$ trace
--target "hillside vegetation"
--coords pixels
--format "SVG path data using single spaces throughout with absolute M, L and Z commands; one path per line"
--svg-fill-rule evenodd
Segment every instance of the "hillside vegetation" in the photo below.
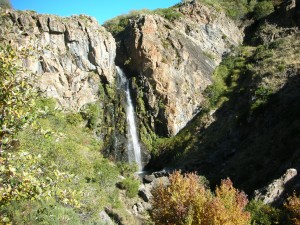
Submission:
M 120 175 L 126 176 L 126 194 L 131 198 L 136 197 L 138 180 L 132 176 L 136 168 L 122 163 L 116 164 L 104 158 L 100 151 L 103 142 L 97 140 L 91 126 L 87 127 L 89 121 L 82 118 L 92 118 L 91 111 L 85 110 L 79 113 L 63 111 L 56 109 L 56 100 L 39 97 L 32 87 L 32 79 L 20 79 L 21 74 L 28 72 L 20 66 L 22 57 L 26 57 L 26 52 L 16 52 L 15 49 L 7 45 L 0 48 L 1 96 L 0 106 L 1 110 L 1 124 L 0 141 L 1 145 L 0 162 L 0 224 L 98 224 L 102 221 L 99 214 L 106 207 L 110 213 L 117 214 L 120 221 L 129 224 L 135 223 L 135 219 L 126 210 L 126 206 L 121 199 L 122 194 L 115 184 L 120 181 Z
M 284 0 L 243 0 L 239 1 L 233 0 L 195 0 L 195 1 L 215 8 L 220 11 L 220 10 L 225 11 L 228 16 L 238 22 L 242 19 L 246 19 L 247 17 L 256 19 L 260 19 L 268 15 L 274 11 L 274 8 L 278 7 Z M 184 16 L 179 9 L 182 4 L 179 3 L 171 7 L 163 9 L 150 10 L 146 9 L 130 11 L 128 14 L 124 14 L 116 17 L 110 20 L 104 22 L 104 27 L 115 36 L 122 32 L 128 24 L 129 20 L 139 15 L 147 14 L 158 15 L 163 17 L 170 21 L 174 20 L 179 19 Z M 184 1 L 184 4 L 188 4 L 193 1 Z
M 168 183 L 159 182 L 151 191 L 152 197 L 147 203 L 151 206 L 138 215 L 134 215 L 132 210 L 141 200 L 138 189 L 141 181 L 135 174 L 137 166 L 114 161 L 117 157 L 112 151 L 115 140 L 107 140 L 100 134 L 101 129 L 107 129 L 112 138 L 118 138 L 118 132 L 126 135 L 125 113 L 113 88 L 106 87 L 107 83 L 99 83 L 97 95 L 99 101 L 88 104 L 76 111 L 58 108 L 56 100 L 47 97 L 34 87 L 35 75 L 26 70 L 23 63 L 32 49 L 13 48 L 7 41 L 0 44 L 0 126 L 0 224 L 10 225 L 15 224 L 65 224 L 71 225 L 88 224 L 157 224 L 258 225 L 286 224 L 299 225 L 300 190 L 295 188 L 281 205 L 273 206 L 251 199 L 253 191 L 269 183 L 290 168 L 300 169 L 300 34 L 298 28 L 273 22 L 280 16 L 280 0 L 265 0 L 261 1 L 249 0 L 196 0 L 224 12 L 242 26 L 247 24 L 245 42 L 224 55 L 221 63 L 215 70 L 211 77 L 212 83 L 203 91 L 205 99 L 194 118 L 175 137 L 163 138 L 153 132 L 145 137 L 140 130 L 141 139 L 149 149 L 152 157 L 145 169 L 151 171 L 173 168 L 175 172 L 168 174 Z M 115 37 L 124 32 L 129 20 L 141 14 L 156 14 L 170 21 L 182 20 L 184 16 L 179 7 L 190 2 L 185 1 L 172 7 L 165 9 L 135 11 L 108 21 L 104 25 Z M 138 115 L 147 115 L 141 92 L 136 83 L 136 94 L 141 102 L 137 101 Z M 110 112 L 119 115 L 107 115 L 99 104 L 108 103 Z M 113 124 L 117 128 L 104 127 L 105 121 Z M 103 214 L 110 218 L 108 222 L 103 219 Z M 159 107 L 164 108 L 163 102 L 159 102 Z M 125 149 L 116 149 L 123 153 Z

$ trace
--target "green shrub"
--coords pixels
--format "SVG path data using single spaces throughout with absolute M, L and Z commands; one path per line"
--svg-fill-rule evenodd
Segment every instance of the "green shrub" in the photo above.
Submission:
M 151 12 L 150 10 L 146 9 L 143 9 L 139 10 L 133 10 L 128 13 L 129 14 L 124 14 L 116 17 L 110 20 L 106 21 L 105 22 L 103 25 L 107 30 L 113 34 L 113 36 L 117 36 L 116 35 L 124 30 L 128 24 L 130 19 L 138 15 L 145 14 L 150 14 Z
M 136 164 L 131 164 L 124 162 L 119 162 L 118 161 L 117 166 L 122 176 L 128 177 L 135 173 L 137 170 L 138 172 L 138 165 Z
M 126 196 L 130 198 L 132 198 L 136 197 L 138 193 L 138 189 L 140 184 L 139 180 L 137 180 L 131 177 L 127 177 L 119 183 L 120 188 L 126 190 Z
M 267 45 L 261 45 L 256 48 L 256 49 L 253 57 L 255 61 L 263 60 L 267 58 L 269 58 L 273 56 L 273 53 L 271 49 L 269 49 Z
M 265 17 L 273 12 L 274 10 L 274 8 L 273 3 L 274 2 L 266 0 L 268 1 L 262 1 L 257 3 L 254 8 L 254 16 L 256 19 L 260 19 Z
M 62 185 L 68 185 L 73 176 L 59 171 L 54 163 L 46 166 L 45 159 L 41 158 L 41 155 L 36 156 L 27 152 L 19 152 L 14 154 L 10 153 L 6 153 L 4 158 L 0 157 L 0 162 L 2 165 L 0 168 L 0 179 L 1 183 L 0 192 L 0 221 L 5 222 L 11 222 L 10 212 L 6 208 L 16 201 L 21 203 L 26 200 L 33 200 L 35 199 L 40 200 L 48 198 L 54 199 L 68 206 L 76 208 L 80 207 L 80 203 L 76 197 L 76 191 L 72 191 L 68 188 L 61 189 Z
M 115 185 L 118 179 L 119 172 L 117 167 L 109 162 L 109 160 L 105 159 L 101 160 L 103 161 L 97 163 L 94 165 L 94 169 L 96 176 L 95 175 L 96 182 L 98 182 L 102 188 L 110 188 L 110 187 Z
M 152 11 L 147 9 L 137 10 L 133 10 L 126 14 L 118 16 L 110 20 L 106 21 L 103 25 L 105 28 L 115 36 L 121 32 L 124 31 L 129 22 L 129 20 L 139 15 L 152 14 L 150 15 L 156 14 L 161 16 L 171 21 L 172 21 L 181 17 L 182 15 L 180 12 L 176 11 L 174 7 L 170 7 L 170 8 L 161 9 L 157 9 Z
M 107 21 L 104 23 L 104 27 L 115 36 L 116 35 L 124 30 L 127 25 L 129 21 L 129 18 L 125 16 L 119 16 L 111 20 Z
M 217 9 L 218 10 L 224 10 L 229 17 L 236 20 L 243 18 L 246 14 L 252 11 L 253 7 L 253 1 L 251 1 L 248 5 L 248 1 L 246 0 L 235 1 L 231 0 L 196 0 L 199 1 L 199 2 L 207 4 Z
M 248 205 L 247 204 L 246 210 L 250 212 L 251 216 L 251 224 L 256 225 L 267 225 L 278 224 L 280 220 L 280 210 L 277 209 L 272 207 L 272 206 L 265 204 L 261 201 L 251 200 Z
M 89 103 L 81 113 L 83 118 L 84 119 L 88 121 L 87 126 L 91 129 L 93 130 L 94 129 L 97 127 L 98 121 L 101 117 L 102 109 L 101 111 L 100 104 L 95 103 L 91 103 L 90 105 Z
M 223 102 L 227 100 L 227 94 L 237 85 L 237 81 L 242 73 L 246 70 L 246 63 L 245 58 L 241 57 L 229 57 L 224 59 L 222 63 L 218 66 L 214 72 L 213 77 L 212 75 L 213 84 L 208 86 L 204 91 L 204 95 L 208 101 L 208 109 L 218 108 Z
M 119 193 L 115 186 L 119 178 L 120 168 L 115 165 L 100 154 L 101 143 L 96 140 L 90 130 L 80 126 L 74 125 L 68 122 L 68 116 L 59 110 L 55 110 L 49 114 L 46 114 L 35 122 L 34 126 L 28 127 L 23 131 L 19 133 L 18 137 L 20 144 L 18 151 L 26 150 L 35 154 L 40 154 L 43 159 L 42 164 L 45 169 L 50 171 L 54 170 L 51 166 L 56 165 L 55 168 L 59 168 L 60 171 L 65 171 L 73 175 L 69 183 L 67 179 L 60 183 L 60 189 L 66 190 L 69 194 L 66 197 L 61 191 L 55 192 L 58 200 L 63 202 L 64 197 L 69 198 L 70 190 L 75 191 L 75 199 L 82 203 L 81 208 L 77 210 L 71 207 L 68 213 L 76 213 L 75 220 L 80 214 L 84 216 L 82 224 L 94 224 L 99 221 L 98 214 L 106 206 L 116 207 L 121 211 L 125 211 L 124 207 L 119 198 Z M 131 169 L 123 166 L 123 172 L 128 174 Z M 67 211 L 68 205 L 61 204 L 61 207 L 66 207 L 66 209 L 60 208 Z M 45 217 L 49 214 L 46 211 L 40 214 Z M 41 174 L 42 178 L 47 174 Z M 33 222 L 27 224 L 36 224 Z
M 66 114 L 66 120 L 69 124 L 77 126 L 78 125 L 82 123 L 83 121 L 82 115 L 78 113 L 70 113 Z
M 253 103 L 251 105 L 251 110 L 255 110 L 261 106 L 265 104 L 266 104 L 270 97 L 274 92 L 272 89 L 261 86 L 256 89 L 254 93 L 254 98 L 255 96 Z
M 36 93 L 33 88 L 33 84 L 32 77 L 27 75 L 21 65 L 21 58 L 28 56 L 24 53 L 18 51 L 9 45 L 4 45 L 0 44 L 0 77 L 1 75 L 0 84 L 0 151 L 0 156 L 1 156 L 3 144 L 8 144 L 13 137 L 17 133 L 32 122 L 36 115 L 34 113 Z
M 279 49 L 282 45 L 283 47 L 284 42 L 285 43 L 284 39 L 280 39 L 282 38 L 278 39 L 270 43 L 269 46 L 270 49 Z
M 42 200 L 41 201 L 35 200 L 30 200 L 22 202 L 17 201 L 13 202 L 8 206 L 7 210 L 9 213 L 9 217 L 13 219 L 10 221 L 14 224 L 23 225 L 31 224 L 40 225 L 50 224 L 63 225 L 78 225 L 82 224 L 80 217 L 74 209 L 69 207 L 65 207 L 62 205 L 56 202 L 52 199 Z
M 37 97 L 36 104 L 36 109 L 38 110 L 42 110 L 46 116 L 47 113 L 48 114 L 53 114 L 55 110 L 57 103 L 57 101 L 53 98 L 47 98 L 39 97 L 38 99 Z
M 172 7 L 168 8 L 162 9 L 157 9 L 152 12 L 155 14 L 157 14 L 165 18 L 170 21 L 172 21 L 179 18 L 183 16 L 183 15 L 174 8 Z

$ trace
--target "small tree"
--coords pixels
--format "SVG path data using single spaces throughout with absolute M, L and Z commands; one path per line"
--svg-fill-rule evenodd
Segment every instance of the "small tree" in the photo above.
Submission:
M 151 216 L 155 224 L 168 225 L 166 224 L 213 225 L 245 225 L 250 224 L 250 213 L 246 212 L 244 209 L 248 201 L 245 194 L 239 191 L 232 186 L 232 182 L 229 179 L 222 181 L 221 186 L 217 187 L 215 196 L 208 190 L 205 189 L 205 185 L 201 183 L 199 177 L 193 173 L 182 175 L 177 171 L 169 176 L 170 185 L 166 185 L 160 184 L 152 190 L 153 197 L 152 202 L 153 209 L 151 212 Z
M 196 214 L 202 211 L 204 204 L 210 196 L 201 183 L 199 178 L 195 173 L 190 173 L 182 176 L 178 170 L 169 176 L 170 185 L 166 186 L 161 183 L 155 188 L 152 191 L 153 197 L 152 201 L 152 205 L 153 209 L 151 213 L 151 216 L 155 224 L 201 224 L 201 218 Z
M 21 67 L 21 62 L 20 58 L 11 46 L 0 46 L 0 106 L 0 156 L 1 156 L 3 144 L 7 144 L 14 134 L 15 134 L 27 124 L 33 116 L 32 114 L 34 103 L 34 99 L 35 95 L 29 81 L 29 78 L 25 76 L 25 74 Z
M 238 225 L 243 225 L 250 224 L 250 213 L 245 211 L 245 206 L 247 205 L 248 201 L 247 197 L 244 192 L 241 192 L 234 188 L 232 183 L 230 179 L 225 179 L 227 180 L 222 180 L 220 187 L 217 187 L 215 192 L 216 194 L 215 198 L 214 198 L 205 205 L 205 218 L 203 218 L 203 224 L 208 225 L 233 225 L 231 224 Z
M 262 1 L 257 3 L 254 8 L 254 17 L 257 19 L 262 19 L 262 18 L 267 16 L 273 12 L 274 10 L 273 2 L 269 0 L 265 0 L 267 1 Z

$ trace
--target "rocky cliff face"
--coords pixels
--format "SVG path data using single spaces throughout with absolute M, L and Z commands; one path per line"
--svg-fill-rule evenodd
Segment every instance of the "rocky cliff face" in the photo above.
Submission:
M 133 86 L 136 90 L 137 105 L 140 112 L 142 108 L 148 112 L 147 117 L 147 121 L 141 118 L 144 124 L 149 124 L 152 130 L 156 133 L 163 136 L 172 136 L 179 132 L 193 117 L 201 108 L 201 104 L 203 101 L 203 92 L 207 85 L 211 84 L 211 74 L 220 61 L 223 55 L 230 51 L 231 47 L 237 45 L 242 41 L 243 35 L 241 30 L 235 25 L 233 21 L 227 18 L 223 12 L 219 12 L 212 8 L 194 2 L 190 4 L 176 8 L 177 12 L 180 17 L 170 21 L 158 15 L 141 15 L 131 20 L 125 31 L 117 36 L 117 40 L 119 45 L 117 49 L 117 64 L 125 68 L 130 76 L 134 77 L 133 81 Z
M 114 82 L 115 66 L 114 62 L 115 56 L 115 42 L 111 35 L 91 17 L 82 15 L 63 18 L 52 15 L 40 15 L 30 11 L 6 11 L 2 17 L 2 22 L 0 30 L 2 38 L 9 40 L 12 45 L 16 45 L 19 49 L 23 48 L 30 51 L 30 56 L 24 60 L 25 66 L 32 72 L 36 74 L 38 79 L 37 84 L 40 90 L 48 96 L 57 99 L 61 107 L 76 110 L 80 109 L 84 105 L 97 100 L 98 91 L 100 80 L 102 84 L 111 84 Z

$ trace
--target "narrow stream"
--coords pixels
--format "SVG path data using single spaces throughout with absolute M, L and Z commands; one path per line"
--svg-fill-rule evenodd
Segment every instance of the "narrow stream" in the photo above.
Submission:
M 116 66 L 119 79 L 119 87 L 123 89 L 126 94 L 126 111 L 127 125 L 127 129 L 128 147 L 127 145 L 129 163 L 136 163 L 138 166 L 139 171 L 143 171 L 142 170 L 141 151 L 137 133 L 135 118 L 134 110 L 131 97 L 130 94 L 129 87 L 129 83 L 127 78 L 121 68 L 117 67 Z

